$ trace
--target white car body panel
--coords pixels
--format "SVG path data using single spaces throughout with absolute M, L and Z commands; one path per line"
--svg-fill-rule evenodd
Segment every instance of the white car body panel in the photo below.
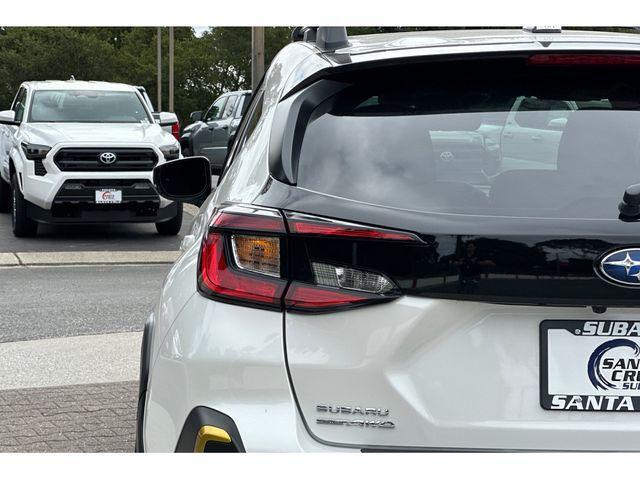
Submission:
M 264 163 L 249 161 L 253 157 L 265 157 L 275 104 L 306 77 L 331 65 L 308 44 L 290 45 L 276 57 L 264 81 L 282 89 L 268 90 L 254 142 L 246 144 L 214 192 L 201 208 L 180 258 L 169 272 L 155 311 L 143 431 L 144 451 L 173 451 L 188 414 L 198 405 L 217 410 L 233 418 L 247 451 L 356 451 L 363 448 L 438 450 L 640 450 L 640 424 L 631 420 L 633 413 L 547 411 L 540 406 L 540 323 L 544 320 L 637 320 L 637 309 L 611 308 L 601 315 L 582 307 L 513 306 L 404 296 L 390 303 L 321 315 L 276 312 L 222 303 L 204 297 L 197 292 L 197 263 L 202 240 L 214 210 L 220 202 L 245 201 L 261 191 L 270 178 Z M 514 51 L 611 50 L 640 51 L 638 37 L 577 33 L 538 35 L 519 32 L 458 32 L 355 37 L 348 48 L 337 51 L 357 64 L 382 58 Z M 368 407 L 389 410 L 388 418 L 396 427 L 387 429 L 317 424 L 317 418 L 346 417 L 318 412 L 317 405 Z M 233 183 L 238 177 L 251 179 L 246 189 Z
M 544 319 L 581 320 L 638 320 L 634 309 L 611 309 L 604 315 L 595 314 L 591 309 L 510 306 L 422 298 L 405 296 L 389 304 L 324 315 L 286 314 L 287 353 L 294 388 L 309 430 L 319 439 L 330 444 L 406 448 L 529 450 L 640 450 L 640 424 L 629 422 L 629 412 L 567 412 L 543 410 L 540 405 L 539 323 Z M 391 420 L 397 427 L 388 429 L 316 424 L 316 418 L 349 419 L 349 415 L 317 413 L 316 405 L 343 405 L 389 409 L 389 416 L 369 419 Z

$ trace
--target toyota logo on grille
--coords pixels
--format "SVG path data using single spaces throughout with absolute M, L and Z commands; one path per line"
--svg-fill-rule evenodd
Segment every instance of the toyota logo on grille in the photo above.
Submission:
M 105 152 L 101 154 L 100 153 L 99 160 L 100 162 L 106 165 L 110 165 L 112 164 L 116 161 L 117 157 L 115 153 L 109 152 Z

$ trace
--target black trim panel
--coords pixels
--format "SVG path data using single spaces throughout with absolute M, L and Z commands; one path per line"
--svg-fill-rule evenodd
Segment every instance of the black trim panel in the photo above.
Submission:
M 193 409 L 188 415 L 178 440 L 175 451 L 179 453 L 193 453 L 195 448 L 195 442 L 199 431 L 202 426 L 214 426 L 223 429 L 228 433 L 237 452 L 246 452 L 238 430 L 232 418 L 216 410 L 204 406 L 200 406 Z
M 141 345 L 140 365 L 139 388 L 136 422 L 136 428 L 135 451 L 140 453 L 144 452 L 144 418 L 146 403 L 146 394 L 148 386 L 148 382 L 150 366 L 150 349 L 153 336 L 154 323 L 154 316 L 151 314 L 145 323 Z

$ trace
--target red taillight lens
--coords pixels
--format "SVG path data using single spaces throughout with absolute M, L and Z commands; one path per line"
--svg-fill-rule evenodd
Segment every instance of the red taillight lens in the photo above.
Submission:
M 174 137 L 179 141 L 180 139 L 180 126 L 179 122 L 177 122 L 171 125 L 171 132 Z
M 307 236 L 337 237 L 342 241 L 380 240 L 387 241 L 421 242 L 420 238 L 410 233 L 371 227 L 300 214 L 287 214 L 289 233 L 283 216 L 277 210 L 247 205 L 235 205 L 218 210 L 212 219 L 208 233 L 202 244 L 199 265 L 198 288 L 203 295 L 217 300 L 247 304 L 261 308 L 286 309 L 312 313 L 319 313 L 388 300 L 399 297 L 400 291 L 395 282 L 380 272 L 364 270 L 355 265 L 336 264 L 313 261 L 305 253 L 294 255 L 295 249 L 287 253 L 287 244 L 295 239 L 302 240 Z M 287 234 L 295 235 L 287 240 Z M 289 272 L 284 268 L 290 264 Z
M 203 242 L 200 260 L 200 269 L 199 284 L 201 292 L 226 299 L 250 302 L 279 309 L 281 305 L 281 299 L 286 287 L 286 281 L 278 278 L 267 277 L 265 278 L 236 270 L 229 265 L 225 250 L 225 238 L 223 234 L 211 232 Z
M 293 282 L 289 287 L 285 299 L 285 305 L 288 310 L 298 310 L 308 312 L 318 312 L 349 308 L 381 299 L 381 297 L 368 294 L 351 291 L 346 291 L 330 288 L 326 288 L 315 285 L 310 285 L 297 282 Z
M 258 306 L 280 309 L 288 280 L 280 278 L 280 240 L 285 231 L 284 222 L 278 211 L 247 206 L 231 206 L 218 211 L 212 219 L 209 232 L 203 242 L 200 256 L 198 285 L 200 292 L 207 296 L 222 300 L 242 302 L 249 302 Z M 234 232 L 242 232 L 242 235 L 234 235 Z M 250 232 L 256 235 L 245 234 Z
M 305 235 L 316 235 L 345 237 L 363 239 L 418 242 L 421 242 L 420 238 L 411 233 L 403 232 L 380 228 L 366 226 L 330 219 L 310 215 L 295 213 L 287 213 L 286 216 L 288 225 L 291 233 Z
M 599 54 L 535 54 L 528 58 L 527 62 L 529 65 L 544 66 L 595 66 L 599 65 L 612 66 L 636 66 L 640 65 L 640 55 Z

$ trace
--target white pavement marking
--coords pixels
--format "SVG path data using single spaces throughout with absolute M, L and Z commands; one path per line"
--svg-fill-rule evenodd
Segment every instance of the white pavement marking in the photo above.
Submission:
M 199 208 L 193 205 L 184 203 L 183 206 L 184 210 L 189 214 L 194 217 L 198 214 L 199 210 Z
M 156 264 L 173 263 L 179 257 L 180 251 L 77 251 L 75 252 L 19 252 L 14 254 L 23 266 L 55 265 L 122 264 Z M 2 261 L 3 257 L 0 257 L 0 266 Z M 11 265 L 17 265 L 17 262 Z
M 139 373 L 139 358 L 142 333 L 137 332 L 119 333 L 47 339 L 6 343 L 0 343 L 0 390 L 62 386 L 85 384 L 120 382 L 137 380 Z
M 15 254 L 13 253 L 0 253 L 0 266 L 15 266 L 19 265 L 19 261 Z

